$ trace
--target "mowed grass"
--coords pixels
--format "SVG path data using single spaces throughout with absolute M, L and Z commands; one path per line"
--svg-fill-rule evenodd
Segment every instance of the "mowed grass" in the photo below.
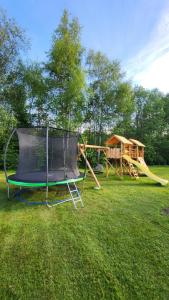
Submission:
M 98 176 L 102 186 L 102 190 L 94 190 L 95 183 L 89 177 L 85 182 L 84 190 L 82 195 L 85 207 L 76 211 L 70 202 L 50 209 L 44 206 L 30 206 L 15 200 L 7 201 L 6 188 L 3 175 L 1 172 L 0 197 L 0 299 L 45 299 L 49 300 L 58 299 L 146 299 L 169 299 L 169 216 L 162 213 L 162 209 L 169 206 L 169 187 L 162 187 L 145 177 L 135 180 L 127 176 L 122 180 L 112 175 L 107 179 L 102 175 Z M 164 178 L 169 179 L 169 167 L 152 167 L 154 172 Z M 33 198 L 39 197 L 39 192 Z

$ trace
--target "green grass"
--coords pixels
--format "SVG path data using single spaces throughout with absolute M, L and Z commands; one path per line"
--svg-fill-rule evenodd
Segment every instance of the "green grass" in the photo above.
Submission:
M 68 299 L 100 299 L 169 299 L 169 217 L 161 212 L 162 208 L 169 207 L 169 187 L 160 187 L 146 177 L 135 180 L 125 176 L 123 181 L 111 175 L 107 180 L 103 175 L 99 176 L 102 186 L 102 190 L 93 190 L 94 182 L 88 178 L 85 183 L 83 198 L 85 206 L 83 209 L 74 210 L 73 205 L 69 203 L 50 209 L 44 206 L 29 206 L 16 200 L 8 201 L 3 176 L 1 172 L 0 199 L 0 299 L 28 299 L 32 300 L 43 299 L 49 300 Z M 160 176 L 169 179 L 169 167 L 153 167 L 153 171 Z M 39 192 L 33 197 L 39 197 Z

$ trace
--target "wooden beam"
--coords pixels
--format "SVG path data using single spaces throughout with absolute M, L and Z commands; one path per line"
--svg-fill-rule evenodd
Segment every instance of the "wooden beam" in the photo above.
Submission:
M 103 152 L 104 152 L 106 164 L 106 177 L 110 176 L 109 175 L 109 164 L 111 167 L 111 164 L 107 158 L 107 151 L 104 150 Z
M 94 149 L 104 150 L 108 150 L 110 148 L 108 147 L 94 145 L 84 144 L 80 144 L 80 148 L 85 149 L 89 148 Z
M 89 162 L 90 161 L 88 161 L 83 149 L 81 148 L 80 147 L 80 151 L 82 155 L 85 160 L 88 167 L 96 183 L 99 189 L 100 188 L 101 188 L 100 184 L 91 166 Z
M 107 161 L 107 158 L 106 161 L 106 177 L 110 176 L 109 175 L 109 165 Z
M 105 160 L 112 169 L 114 170 L 114 166 L 111 164 L 107 158 L 105 158 Z
M 120 176 L 124 175 L 123 174 L 123 170 L 122 161 L 122 155 L 124 154 L 124 150 L 125 146 L 124 143 L 123 145 L 121 141 L 121 151 L 120 164 Z

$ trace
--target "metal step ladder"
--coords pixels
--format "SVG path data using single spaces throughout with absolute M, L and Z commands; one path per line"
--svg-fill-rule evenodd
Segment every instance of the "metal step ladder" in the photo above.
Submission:
M 72 201 L 74 205 L 75 209 L 77 209 L 77 203 L 80 202 L 81 206 L 81 207 L 85 207 L 84 206 L 80 193 L 80 192 L 77 187 L 75 182 L 70 182 L 72 183 L 67 183 L 67 185 L 71 198 Z M 73 189 L 70 188 L 74 187 L 73 188 Z

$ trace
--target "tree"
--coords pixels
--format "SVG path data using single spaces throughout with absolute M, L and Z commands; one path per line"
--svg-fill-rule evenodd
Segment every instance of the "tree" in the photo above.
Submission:
M 25 67 L 24 71 L 23 82 L 26 89 L 27 99 L 27 109 L 31 123 L 36 125 L 39 126 L 44 126 L 48 124 L 49 123 L 50 115 L 49 111 L 50 107 L 48 91 L 48 82 L 47 84 L 48 79 L 43 75 L 43 68 L 37 63 L 33 63 Z
M 130 83 L 128 82 L 121 82 L 117 87 L 115 95 L 116 104 L 117 106 L 115 119 L 116 124 L 113 130 L 118 134 L 126 136 L 131 136 L 133 133 L 133 117 L 132 117 L 135 110 L 134 98 L 134 94 L 133 89 Z
M 0 108 L 0 144 L 3 145 L 6 143 L 7 137 L 12 129 L 16 126 L 16 120 L 13 115 L 8 113 L 1 105 Z
M 9 19 L 4 12 L 0 9 L 0 104 L 4 106 L 9 113 L 13 112 L 17 120 L 19 125 L 24 125 L 28 124 L 28 119 L 26 113 L 26 95 L 24 86 L 23 81 L 23 65 L 20 59 L 20 52 L 28 46 L 23 30 L 19 27 L 13 19 Z
M 3 165 L 4 147 L 8 139 L 9 135 L 14 127 L 15 127 L 17 122 L 14 116 L 10 113 L 4 108 L 0 105 L 0 164 L 1 168 Z M 13 152 L 15 151 L 11 151 L 10 153 L 10 157 L 12 160 L 12 161 L 16 159 L 16 153 Z
M 15 66 L 15 64 L 17 61 L 21 50 L 25 49 L 28 45 L 28 40 L 27 42 L 23 31 L 16 23 L 13 19 L 9 19 L 6 15 L 3 10 L 0 9 L 0 81 L 1 89 L 4 87 L 2 86 L 6 80 L 6 77 L 11 71 Z
M 49 74 L 49 79 L 50 95 L 52 99 L 50 104 L 52 113 L 53 113 L 56 124 L 65 128 L 77 128 L 81 124 L 83 117 L 82 113 L 84 102 L 84 94 L 85 82 L 84 73 L 82 69 L 82 61 L 83 49 L 80 42 L 80 32 L 81 28 L 77 19 L 70 20 L 69 13 L 65 10 L 62 17 L 59 25 L 54 34 L 52 46 L 48 56 L 49 60 L 46 65 L 46 69 Z
M 132 96 L 132 90 L 129 84 L 122 81 L 123 77 L 120 66 L 119 62 L 115 61 L 110 61 L 105 55 L 100 52 L 95 53 L 92 49 L 88 55 L 87 59 L 87 63 L 89 78 L 89 94 L 88 105 L 86 115 L 86 121 L 90 123 L 90 127 L 94 132 L 98 134 L 98 141 L 96 140 L 94 141 L 100 144 L 102 143 L 102 138 L 103 132 L 107 132 L 107 131 L 112 129 L 115 125 L 118 117 L 120 117 L 121 112 L 121 118 L 127 113 L 131 110 Z
M 15 69 L 11 70 L 10 74 L 8 74 L 3 90 L 3 96 L 4 100 L 2 101 L 3 105 L 8 111 L 8 112 L 13 114 L 17 121 L 17 126 L 26 126 L 30 125 L 30 121 L 29 116 L 27 110 L 27 97 L 26 88 L 24 80 L 25 72 L 25 66 L 21 63 L 23 62 L 18 62 L 18 63 L 15 67 Z
M 169 135 L 169 94 L 168 94 L 166 95 L 165 95 L 163 99 L 164 105 L 164 110 L 165 116 L 164 116 L 166 127 L 166 135 Z
M 136 134 L 137 136 L 146 139 L 148 136 L 148 140 L 150 137 L 155 138 L 158 134 L 159 136 L 163 135 L 164 127 L 164 112 L 163 97 L 162 93 L 157 90 L 158 89 L 152 90 L 147 90 L 142 87 L 136 87 L 135 90 L 135 97 L 136 113 L 135 118 Z
M 165 131 L 165 117 L 163 95 L 161 92 L 156 89 L 154 90 L 147 90 L 142 87 L 135 87 L 135 103 L 136 107 L 135 116 L 135 120 L 134 124 L 135 128 L 135 136 L 143 142 L 146 146 L 146 158 L 150 164 L 156 163 L 160 160 L 164 162 L 160 153 L 160 140 L 164 137 Z

